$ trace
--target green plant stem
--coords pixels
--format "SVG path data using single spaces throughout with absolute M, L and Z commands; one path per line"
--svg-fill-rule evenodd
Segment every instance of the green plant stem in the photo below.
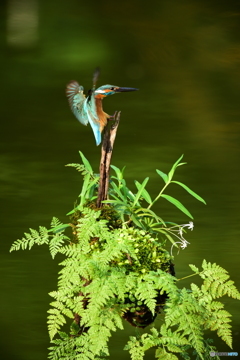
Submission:
M 172 181 L 168 181 L 170 182 L 167 182 L 160 192 L 150 205 L 146 208 L 149 209 L 150 209 L 157 200 L 159 199 L 166 188 L 170 183 Z
M 199 273 L 195 273 L 184 277 L 180 279 L 177 279 L 177 281 L 180 281 L 193 276 L 199 275 Z

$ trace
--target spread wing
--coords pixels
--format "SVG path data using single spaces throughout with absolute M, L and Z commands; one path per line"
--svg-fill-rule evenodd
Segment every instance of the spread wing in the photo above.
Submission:
M 96 105 L 94 96 L 94 92 L 92 92 L 87 98 L 83 105 L 84 113 L 86 113 L 88 118 L 88 120 L 91 126 L 95 137 L 96 143 L 98 146 L 101 142 L 101 138 L 100 123 L 97 113 Z
M 84 94 L 83 95 L 84 88 L 77 83 L 79 82 L 72 80 L 74 81 L 69 82 L 66 88 L 66 95 L 68 99 L 69 104 L 72 111 L 75 116 L 82 124 L 87 125 L 87 124 L 89 120 L 87 112 L 85 106 L 85 104 L 87 100 Z
M 101 141 L 101 137 L 100 124 L 97 113 L 94 95 L 91 91 L 87 98 L 85 96 L 83 93 L 84 89 L 83 87 L 79 85 L 77 81 L 72 81 L 67 84 L 66 93 L 70 107 L 72 111 L 75 116 L 82 124 L 87 125 L 89 121 L 92 128 L 95 138 L 97 146 Z

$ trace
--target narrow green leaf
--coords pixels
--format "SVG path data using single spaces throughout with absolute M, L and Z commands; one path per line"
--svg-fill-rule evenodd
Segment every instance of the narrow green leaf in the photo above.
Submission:
M 111 198 L 116 199 L 112 201 L 120 201 L 119 196 L 116 195 L 111 192 L 110 195 Z M 102 202 L 104 202 L 103 200 Z
M 129 198 L 131 202 L 132 201 L 133 202 L 135 198 L 135 196 L 132 192 L 131 190 L 130 190 L 126 187 L 127 192 L 126 192 L 128 200 Z
M 91 166 L 89 162 L 80 150 L 79 152 L 81 157 L 84 165 L 87 170 L 91 173 L 93 173 L 92 167 Z
M 123 194 L 126 201 L 128 201 L 129 198 L 131 202 L 133 202 L 135 198 L 135 195 L 130 191 L 126 185 L 126 182 L 125 181 L 121 183 L 124 185 L 121 186 L 121 190 Z
M 89 182 L 87 189 L 87 191 L 89 191 L 91 187 L 95 185 L 99 182 L 99 178 L 97 177 L 96 177 L 91 180 Z
M 175 183 L 181 186 L 182 187 L 190 194 L 198 200 L 204 203 L 205 204 L 206 204 L 205 200 L 189 188 L 189 187 L 182 183 L 177 181 L 172 181 L 172 183 Z
M 136 225 L 141 228 L 143 228 L 143 226 L 136 216 L 133 214 L 131 214 L 130 217 L 135 224 Z
M 134 206 L 136 205 L 140 197 L 141 196 L 144 189 L 149 179 L 149 177 L 145 178 L 142 184 L 141 183 L 138 191 L 135 197 L 135 199 L 133 205 Z
M 84 178 L 84 180 L 81 192 L 79 196 L 81 199 L 81 205 L 82 205 L 85 199 L 86 192 L 89 185 L 90 177 L 91 176 L 90 173 L 87 173 Z
M 140 208 L 135 211 L 136 214 L 137 212 L 138 216 L 145 216 L 153 218 L 164 226 L 166 226 L 166 225 L 163 219 L 161 218 L 157 215 L 151 210 L 146 208 Z
M 162 226 L 160 227 L 154 227 L 158 225 L 159 224 L 154 225 L 156 224 L 153 224 L 152 229 L 159 232 L 159 233 L 166 234 L 164 235 L 168 236 L 168 234 L 166 230 L 166 228 L 165 230 Z M 162 225 L 161 223 L 160 225 Z
M 82 205 L 79 204 L 77 207 L 67 213 L 66 216 L 68 216 L 74 213 L 79 210 L 80 211 L 84 210 L 83 209 Z
M 48 230 L 48 232 L 58 233 L 63 231 L 67 228 L 70 227 L 70 224 L 61 224 L 57 226 Z
M 160 196 L 164 198 L 173 204 L 180 210 L 184 213 L 189 217 L 192 219 L 193 219 L 193 218 L 189 211 L 176 199 L 168 195 L 164 194 L 163 194 Z
M 65 215 L 68 216 L 72 214 L 78 210 L 79 209 L 75 208 L 74 209 L 70 211 Z
M 178 226 L 178 224 L 174 222 L 166 221 L 165 223 L 168 225 L 174 226 Z
M 94 200 L 92 199 L 96 196 L 94 196 L 97 185 L 96 184 L 98 183 L 99 179 L 100 178 L 96 177 L 94 179 L 89 182 L 89 185 L 87 189 L 88 199 Z
M 143 189 L 142 194 L 142 195 L 145 201 L 146 200 L 150 205 L 152 202 L 150 195 L 146 189 Z M 140 183 L 137 181 L 135 181 L 135 184 L 138 190 L 141 188 L 141 183 Z
M 124 201 L 126 201 L 125 197 L 124 196 L 119 189 L 117 185 L 113 182 L 112 181 L 111 185 L 115 193 Z
M 166 183 L 168 183 L 169 182 L 168 175 L 161 171 L 157 169 L 156 170 L 156 171 L 161 177 L 164 181 Z
M 120 169 L 117 167 L 113 165 L 110 165 L 111 167 L 115 172 L 117 176 L 117 178 L 120 182 L 122 180 L 123 176 L 123 175 Z
M 182 155 L 173 165 L 171 169 L 168 174 L 169 180 L 171 180 L 177 167 L 183 165 L 187 163 L 180 163 L 180 162 L 182 159 L 184 155 Z

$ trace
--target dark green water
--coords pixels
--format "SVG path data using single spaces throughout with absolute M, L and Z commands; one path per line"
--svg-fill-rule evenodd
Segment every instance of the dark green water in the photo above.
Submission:
M 0 155 L 1 177 L 1 296 L 1 351 L 3 360 L 46 360 L 49 343 L 46 325 L 46 313 L 50 299 L 48 293 L 56 288 L 57 260 L 51 260 L 46 248 L 35 248 L 30 251 L 9 254 L 10 244 L 31 227 L 48 226 L 53 215 L 66 222 L 65 214 L 71 209 L 80 191 L 81 180 L 77 172 L 70 168 L 64 168 L 65 164 L 79 161 L 78 150 L 82 151 L 98 172 L 100 148 L 96 147 L 91 129 L 78 123 L 70 112 L 64 93 L 65 85 L 70 79 L 76 79 L 87 89 L 91 87 L 92 71 L 98 64 L 102 70 L 98 86 L 109 83 L 121 86 L 138 87 L 140 92 L 122 94 L 105 100 L 105 109 L 109 114 L 122 109 L 122 117 L 114 150 L 113 163 L 120 168 L 127 164 L 126 174 L 130 185 L 135 178 L 140 181 L 150 175 L 148 190 L 156 195 L 162 184 L 155 171 L 156 167 L 166 172 L 182 153 L 188 166 L 179 168 L 176 179 L 185 183 L 202 196 L 208 202 L 205 206 L 174 186 L 167 193 L 181 200 L 194 216 L 195 229 L 186 238 L 192 244 L 175 258 L 177 277 L 189 275 L 188 263 L 200 265 L 203 259 L 217 263 L 228 270 L 236 284 L 240 288 L 239 262 L 240 168 L 240 4 L 236 1 L 159 1 L 83 2 L 75 0 L 65 1 L 9 0 L 1 3 L 1 94 L 1 151 Z M 224 302 L 227 310 L 233 314 L 233 350 L 240 352 L 240 307 L 237 301 L 226 298 Z M 116 360 L 129 358 L 122 350 L 128 334 L 136 334 L 132 327 L 126 325 L 127 335 L 119 333 L 112 340 L 112 355 Z M 162 200 L 155 208 L 161 217 L 185 224 L 189 220 Z M 218 351 L 228 351 L 227 345 L 218 340 Z M 151 353 L 146 359 L 154 358 Z

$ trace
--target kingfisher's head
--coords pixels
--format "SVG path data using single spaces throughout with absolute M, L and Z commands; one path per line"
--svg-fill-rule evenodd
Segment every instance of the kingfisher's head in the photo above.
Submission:
M 103 85 L 94 91 L 94 94 L 95 98 L 101 98 L 101 99 L 107 96 L 122 92 L 127 92 L 139 90 L 135 88 L 121 87 L 116 86 L 112 85 Z

